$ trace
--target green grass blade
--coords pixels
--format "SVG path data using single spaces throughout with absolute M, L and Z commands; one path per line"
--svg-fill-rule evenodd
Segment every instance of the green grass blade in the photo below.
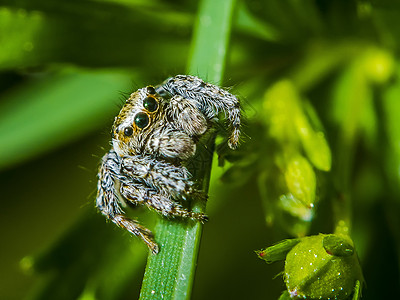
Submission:
M 112 225 L 104 223 L 104 217 L 91 209 L 83 212 L 75 224 L 58 239 L 48 247 L 35 254 L 27 256 L 20 262 L 22 269 L 29 273 L 41 274 L 41 278 L 30 291 L 28 299 L 36 300 L 43 299 L 76 299 L 83 300 L 94 299 L 98 300 L 109 299 L 119 299 L 124 293 L 129 280 L 129 286 L 140 284 L 139 275 L 143 267 L 147 249 L 137 241 L 132 243 L 132 237 L 127 234 L 123 234 Z
M 129 76 L 114 72 L 68 72 L 67 74 L 57 75 L 50 79 L 34 81 L 20 89 L 12 91 L 3 97 L 0 108 L 0 169 L 19 163 L 34 156 L 76 139 L 97 128 L 104 126 L 104 119 L 108 118 L 112 121 L 112 116 L 117 109 L 118 100 L 115 93 L 129 91 L 131 83 Z
M 228 46 L 232 20 L 233 10 L 236 0 L 219 0 L 215 1 L 209 0 L 204 0 L 200 2 L 199 13 L 195 25 L 195 29 L 192 44 L 187 73 L 198 76 L 207 81 L 218 83 L 222 80 Z
M 156 227 L 156 240 L 160 246 L 161 252 L 157 255 L 149 255 L 142 287 L 140 299 L 190 299 L 191 291 L 194 277 L 201 234 L 202 224 L 189 221 L 173 221 L 161 219 Z M 188 66 L 188 73 L 199 76 L 205 80 L 218 83 L 222 80 L 226 57 L 235 0 L 218 1 L 212 0 L 202 0 L 198 14 L 192 44 L 191 55 Z M 208 157 L 204 158 L 207 163 L 200 169 L 196 171 L 195 180 L 202 182 L 204 191 L 208 191 L 209 178 L 211 167 L 212 155 L 209 150 Z M 198 211 L 204 211 L 205 203 L 194 203 L 193 210 Z M 213 145 L 213 138 L 211 138 L 209 145 Z

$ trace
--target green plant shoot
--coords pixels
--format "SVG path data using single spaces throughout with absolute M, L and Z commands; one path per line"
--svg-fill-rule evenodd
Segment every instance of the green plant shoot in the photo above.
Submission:
M 348 236 L 333 234 L 320 234 L 299 239 L 285 240 L 271 247 L 257 252 L 258 256 L 269 263 L 280 260 L 285 259 L 284 279 L 287 287 L 287 291 L 283 293 L 280 299 L 335 299 L 340 300 L 351 299 L 355 300 L 360 298 L 362 285 L 364 281 L 360 265 L 352 241 Z

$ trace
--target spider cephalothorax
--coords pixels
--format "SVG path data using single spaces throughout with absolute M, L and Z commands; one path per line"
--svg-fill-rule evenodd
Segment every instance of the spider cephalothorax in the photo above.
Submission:
M 204 81 L 194 76 L 180 75 L 168 79 L 162 84 L 155 87 L 149 86 L 132 93 L 116 118 L 113 127 L 112 149 L 103 157 L 99 172 L 98 191 L 96 205 L 103 214 L 119 226 L 142 238 L 154 253 L 158 253 L 158 247 L 152 237 L 152 233 L 134 220 L 126 218 L 120 206 L 121 202 L 128 201 L 134 204 L 143 204 L 167 217 L 181 217 L 195 219 L 203 222 L 207 220 L 207 216 L 201 213 L 192 212 L 182 207 L 177 201 L 191 195 L 205 198 L 204 194 L 194 188 L 190 173 L 182 163 L 195 155 L 197 142 L 212 128 L 220 112 L 224 113 L 228 121 L 231 132 L 228 144 L 232 149 L 236 148 L 239 140 L 241 112 L 239 102 L 235 96 L 220 88 Z

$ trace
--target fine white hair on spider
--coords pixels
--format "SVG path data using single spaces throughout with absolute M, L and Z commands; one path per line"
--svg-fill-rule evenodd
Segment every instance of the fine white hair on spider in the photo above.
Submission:
M 142 226 L 135 220 L 126 217 L 120 205 L 127 201 L 137 205 L 144 205 L 166 217 L 176 217 L 187 218 L 203 222 L 209 220 L 205 214 L 193 212 L 183 207 L 179 202 L 189 197 L 208 198 L 205 193 L 195 189 L 190 173 L 183 164 L 194 155 L 200 139 L 215 126 L 220 114 L 223 113 L 228 124 L 230 135 L 228 141 L 229 148 L 235 149 L 238 145 L 241 121 L 241 110 L 238 98 L 222 88 L 206 82 L 196 76 L 178 75 L 168 79 L 160 85 L 142 88 L 131 94 L 115 119 L 112 130 L 112 148 L 102 159 L 98 174 L 98 189 L 96 205 L 100 212 L 116 224 L 142 239 L 154 254 L 158 253 L 159 249 L 150 230 Z

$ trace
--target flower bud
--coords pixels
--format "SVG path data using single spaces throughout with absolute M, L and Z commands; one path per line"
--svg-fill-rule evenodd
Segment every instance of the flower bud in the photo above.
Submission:
M 291 297 L 318 299 L 347 299 L 353 292 L 357 282 L 362 283 L 363 278 L 357 255 L 355 253 L 352 241 L 346 236 L 330 234 L 329 235 L 321 234 L 316 236 L 305 237 L 296 245 L 292 249 L 286 257 L 285 266 L 285 279 L 288 291 Z

